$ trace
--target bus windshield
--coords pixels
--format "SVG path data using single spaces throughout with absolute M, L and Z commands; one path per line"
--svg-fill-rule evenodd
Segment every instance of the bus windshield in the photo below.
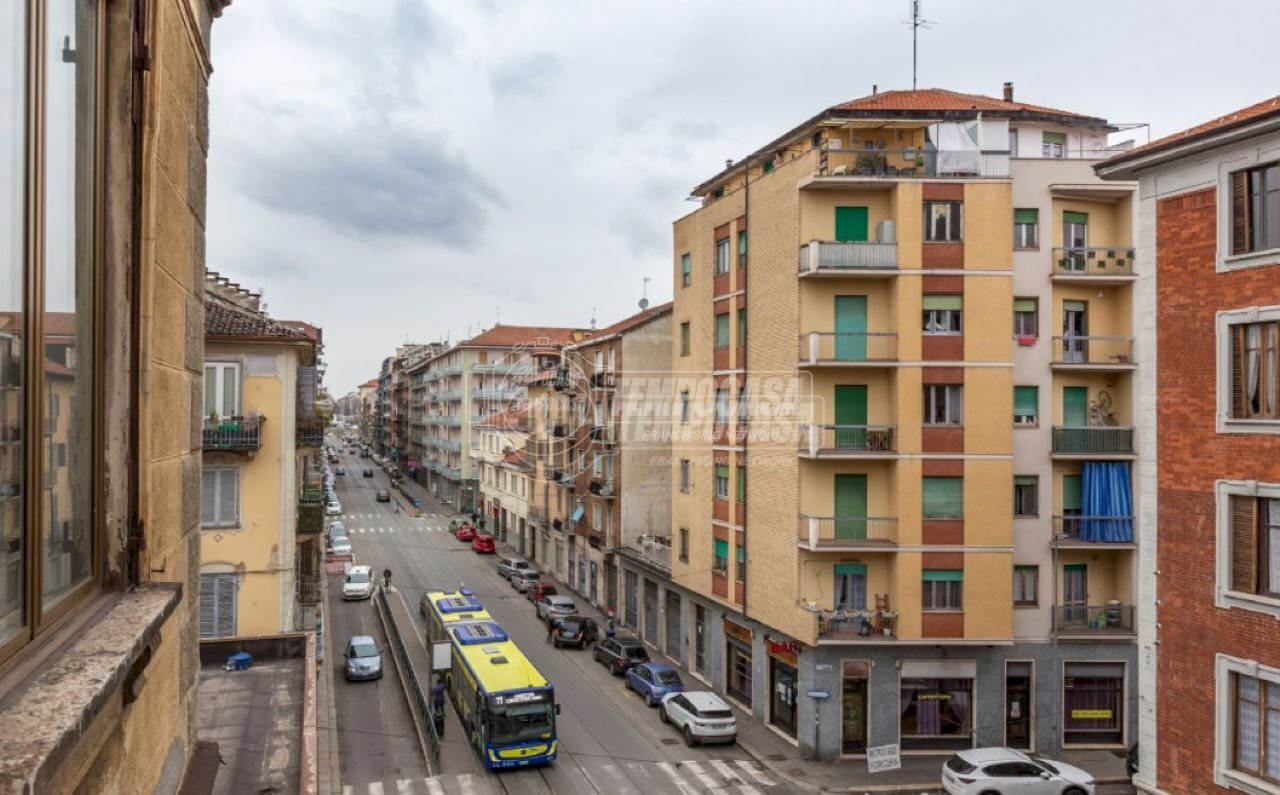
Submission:
M 501 744 L 539 739 L 552 733 L 554 717 L 553 704 L 546 702 L 541 703 L 521 704 L 492 708 L 490 715 L 489 740 L 496 744 Z

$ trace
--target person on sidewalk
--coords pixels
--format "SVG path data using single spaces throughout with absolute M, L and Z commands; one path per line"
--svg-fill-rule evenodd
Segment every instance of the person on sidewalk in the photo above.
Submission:
M 614 619 L 611 614 L 606 622 L 605 633 L 607 639 L 613 639 L 616 635 L 616 628 Z
M 443 738 L 444 730 L 444 724 L 445 696 L 446 688 L 443 677 L 438 677 L 432 689 L 433 718 L 437 735 Z
M 392 572 L 389 568 L 385 568 L 383 573 L 383 577 L 384 581 L 383 583 L 384 589 L 389 589 Z

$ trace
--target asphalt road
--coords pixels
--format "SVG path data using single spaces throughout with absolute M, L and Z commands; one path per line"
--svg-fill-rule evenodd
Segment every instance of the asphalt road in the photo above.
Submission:
M 590 652 L 552 649 L 530 602 L 496 574 L 494 555 L 477 555 L 447 532 L 450 515 L 442 506 L 428 506 L 422 519 L 373 500 L 378 488 L 390 488 L 386 475 L 369 460 L 343 454 L 339 459 L 347 474 L 334 478 L 357 563 L 372 565 L 376 573 L 391 567 L 393 585 L 412 606 L 425 591 L 467 585 L 555 688 L 562 710 L 557 720 L 560 748 L 559 760 L 547 768 L 491 773 L 482 770 L 474 757 L 445 757 L 446 769 L 430 779 L 418 753 L 411 720 L 392 669 L 377 683 L 346 683 L 338 670 L 337 699 L 342 775 L 345 791 L 357 795 L 463 793 L 552 793 L 568 795 L 634 795 L 660 793 L 768 793 L 772 795 L 804 791 L 779 781 L 737 746 L 686 747 L 674 730 L 658 721 L 658 715 L 592 659 Z M 329 594 L 335 649 L 357 630 L 382 637 L 370 602 L 341 603 L 339 585 L 332 584 Z M 448 726 L 445 734 L 459 737 L 461 726 Z M 361 477 L 362 469 L 374 467 L 374 478 Z

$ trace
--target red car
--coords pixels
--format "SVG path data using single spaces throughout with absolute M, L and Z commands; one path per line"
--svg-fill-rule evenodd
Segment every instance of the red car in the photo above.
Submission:
M 472 543 L 472 550 L 478 553 L 496 553 L 494 537 L 488 534 L 482 534 L 476 535 Z
M 477 536 L 476 529 L 470 524 L 460 526 L 456 533 L 456 538 L 460 541 L 467 542 L 471 542 L 475 540 Z

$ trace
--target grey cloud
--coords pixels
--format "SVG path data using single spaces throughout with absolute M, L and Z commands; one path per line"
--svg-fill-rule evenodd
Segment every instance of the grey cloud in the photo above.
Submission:
M 364 235 L 390 235 L 425 239 L 454 248 L 471 249 L 478 244 L 492 208 L 502 206 L 503 198 L 474 172 L 462 157 L 446 150 L 439 141 L 392 132 L 369 135 L 368 130 L 352 130 L 326 139 L 292 140 L 284 153 L 264 147 L 248 148 L 244 155 L 250 165 L 243 171 L 246 192 L 264 205 L 283 212 L 310 217 L 340 229 Z
M 561 69 L 561 62 L 555 57 L 545 53 L 538 53 L 499 65 L 493 72 L 490 79 L 493 92 L 497 98 L 511 98 L 519 96 L 533 96 L 543 93 L 547 88 L 550 81 Z
M 682 138 L 705 139 L 718 136 L 721 128 L 713 122 L 702 120 L 678 120 L 670 125 L 669 131 L 672 136 Z

